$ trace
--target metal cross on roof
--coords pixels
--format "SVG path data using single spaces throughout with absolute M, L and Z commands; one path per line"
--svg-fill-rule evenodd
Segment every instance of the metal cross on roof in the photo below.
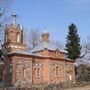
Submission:
M 17 16 L 16 13 L 13 13 L 12 16 L 13 21 L 12 22 L 13 25 L 16 26 L 16 20 Z

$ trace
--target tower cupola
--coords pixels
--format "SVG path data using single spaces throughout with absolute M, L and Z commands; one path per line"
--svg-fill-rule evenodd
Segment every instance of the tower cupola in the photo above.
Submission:
M 5 31 L 5 43 L 14 43 L 15 44 L 16 43 L 21 44 L 22 42 L 22 37 L 23 39 L 22 34 L 22 29 L 20 25 L 16 23 L 16 18 L 17 16 L 14 12 L 12 15 L 12 20 L 11 24 L 7 25 L 6 24 Z
M 49 42 L 49 33 L 46 31 L 45 30 L 42 34 L 42 41 L 45 42 Z
M 23 44 L 23 30 L 22 26 L 16 23 L 16 17 L 17 17 L 16 13 L 13 13 L 12 16 L 12 22 L 11 23 L 6 25 L 5 29 L 4 42 L 4 46 L 5 46 L 11 49 L 11 48 L 18 49 L 18 48 L 21 49 L 25 49 L 25 46 Z

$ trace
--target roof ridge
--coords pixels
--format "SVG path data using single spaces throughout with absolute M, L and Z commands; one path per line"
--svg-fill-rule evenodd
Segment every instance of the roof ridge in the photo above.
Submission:
M 58 47 L 52 43 L 48 42 L 44 42 L 46 41 L 42 42 L 31 50 L 29 51 L 31 52 L 35 52 L 43 50 L 46 48 L 49 50 L 51 50 L 56 51 L 54 50 L 58 49 Z

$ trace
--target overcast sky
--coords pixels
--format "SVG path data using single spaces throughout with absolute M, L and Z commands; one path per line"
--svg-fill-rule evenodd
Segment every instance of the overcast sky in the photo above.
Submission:
M 56 40 L 58 40 L 64 43 L 65 43 L 65 38 L 68 31 L 68 25 L 71 25 L 69 24 L 74 23 L 78 28 L 78 32 L 81 37 L 82 42 L 85 41 L 86 37 L 90 35 L 90 0 L 15 0 L 12 6 L 12 12 L 16 12 L 18 16 L 18 23 L 20 23 L 26 30 L 27 33 L 28 31 L 29 30 L 33 28 L 36 29 L 40 29 L 42 33 L 45 30 L 43 29 L 47 29 L 47 30 L 50 34 L 51 39 Z

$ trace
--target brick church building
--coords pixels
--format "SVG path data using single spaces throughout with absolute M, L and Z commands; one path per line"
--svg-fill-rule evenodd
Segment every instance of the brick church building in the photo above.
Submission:
M 49 33 L 46 32 L 42 33 L 42 42 L 34 48 L 28 51 L 27 52 L 27 47 L 25 45 L 23 41 L 23 29 L 20 25 L 16 23 L 15 18 L 16 20 L 16 14 L 13 14 L 13 22 L 5 27 L 4 44 L 2 46 L 2 50 L 4 54 L 4 66 L 3 77 L 3 81 L 14 84 L 16 86 L 26 84 L 44 83 L 56 83 L 66 81 L 75 80 L 75 72 L 74 61 L 70 59 L 66 58 L 65 53 L 58 48 L 49 41 Z

